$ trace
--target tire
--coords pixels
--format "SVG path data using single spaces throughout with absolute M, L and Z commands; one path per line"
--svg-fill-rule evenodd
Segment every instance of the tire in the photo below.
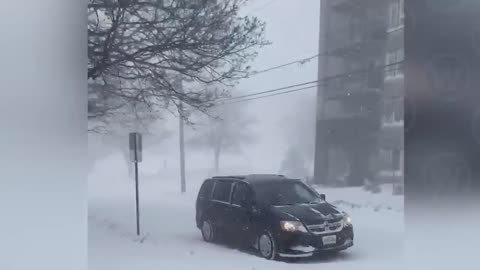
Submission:
M 205 241 L 211 243 L 215 242 L 217 238 L 217 232 L 214 223 L 209 220 L 204 220 L 202 223 L 201 230 L 202 236 L 204 240 Z
M 276 260 L 277 258 L 277 249 L 275 241 L 272 235 L 269 231 L 265 231 L 258 237 L 257 242 L 257 247 L 259 255 L 264 258 L 270 260 Z

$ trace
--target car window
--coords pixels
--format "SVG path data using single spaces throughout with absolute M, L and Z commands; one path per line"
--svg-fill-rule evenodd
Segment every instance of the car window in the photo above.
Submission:
M 211 180 L 206 180 L 201 187 L 199 193 L 198 197 L 203 198 L 209 198 L 211 195 L 212 190 L 213 186 L 213 181 Z
M 312 193 L 311 191 L 304 186 L 300 184 L 295 184 L 297 185 L 293 185 L 295 192 L 295 194 L 299 194 L 297 195 L 302 198 L 306 198 L 311 199 L 313 194 Z
M 315 193 L 302 183 L 294 182 L 285 182 L 281 183 L 275 183 L 261 184 L 255 185 L 254 189 L 256 200 L 260 203 L 270 205 L 290 205 L 306 203 L 310 203 L 318 199 L 318 197 Z
M 217 181 L 214 187 L 213 198 L 215 200 L 226 202 L 229 202 L 231 189 L 232 183 L 228 181 Z
M 234 189 L 232 196 L 232 200 L 231 203 L 235 205 L 239 205 L 243 206 L 243 204 L 246 200 L 248 196 L 248 186 L 244 183 L 236 183 Z

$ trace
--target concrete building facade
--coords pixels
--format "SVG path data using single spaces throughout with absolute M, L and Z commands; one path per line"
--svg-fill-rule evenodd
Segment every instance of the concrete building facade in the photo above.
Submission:
M 389 181 L 395 177 L 397 182 L 403 178 L 403 109 L 404 77 L 400 64 L 395 64 L 403 61 L 403 0 L 321 0 L 321 7 L 319 51 L 319 85 L 317 99 L 317 118 L 314 181 L 320 184 L 333 185 L 343 182 L 348 185 L 359 186 L 365 184 L 365 179 L 373 180 Z

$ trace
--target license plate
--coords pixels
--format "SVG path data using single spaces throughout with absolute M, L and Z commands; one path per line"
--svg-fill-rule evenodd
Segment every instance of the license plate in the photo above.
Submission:
M 337 235 L 331 235 L 327 236 L 323 236 L 322 238 L 322 241 L 323 245 L 331 245 L 336 244 L 337 241 L 336 236 Z

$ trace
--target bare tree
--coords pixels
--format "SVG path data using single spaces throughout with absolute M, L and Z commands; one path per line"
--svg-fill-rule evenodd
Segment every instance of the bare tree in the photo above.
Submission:
M 144 104 L 151 108 L 173 108 L 171 112 L 176 112 L 181 102 L 195 110 L 206 111 L 217 98 L 228 94 L 222 89 L 206 88 L 213 83 L 227 83 L 248 76 L 249 70 L 247 63 L 257 55 L 255 49 L 268 43 L 263 38 L 264 24 L 254 17 L 240 17 L 238 13 L 240 8 L 247 0 L 123 0 L 89 0 L 88 9 L 88 43 L 89 119 L 103 118 L 117 113 L 128 104 Z M 181 90 L 174 82 L 180 78 L 189 84 Z
M 208 149 L 212 151 L 213 155 L 213 163 L 215 172 L 219 172 L 220 162 L 220 158 L 222 154 L 227 152 L 236 153 L 240 152 L 242 147 L 246 144 L 253 142 L 255 137 L 253 133 L 249 127 L 255 122 L 254 118 L 247 114 L 244 106 L 226 105 L 222 105 L 217 107 L 211 112 L 213 116 L 209 118 L 207 126 L 199 127 L 196 134 L 188 142 L 193 148 L 202 149 Z

